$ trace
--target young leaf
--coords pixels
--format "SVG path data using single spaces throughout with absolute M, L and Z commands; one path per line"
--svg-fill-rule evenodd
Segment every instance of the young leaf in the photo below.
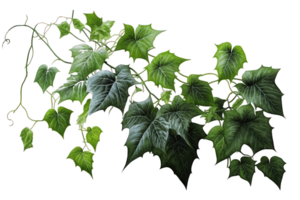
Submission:
M 73 18 L 72 21 L 75 29 L 77 29 L 81 32 L 83 30 L 85 26 L 84 25 L 80 20 Z
M 173 91 L 163 91 L 161 94 L 161 100 L 165 102 L 165 104 L 168 104 L 170 100 L 171 92 Z
M 139 88 L 140 87 L 135 86 L 135 93 L 141 92 L 143 90 Z
M 86 121 L 86 120 L 88 116 L 89 106 L 90 108 L 90 103 L 91 99 L 88 99 L 85 104 L 83 109 L 83 113 L 82 114 L 78 116 L 77 123 L 78 125 L 82 125 L 87 122 Z
M 232 109 L 236 110 L 237 109 L 241 106 L 244 100 L 245 99 L 237 99 L 234 103 L 232 107 Z
M 70 32 L 70 25 L 65 21 L 63 22 L 62 23 L 58 25 L 56 23 L 56 25 L 58 28 L 60 32 L 60 38 L 62 38 L 64 36 L 69 34 Z
M 213 117 L 216 117 L 214 118 L 218 120 L 222 119 L 214 112 L 217 110 L 217 107 L 210 107 L 208 111 L 208 113 L 204 113 L 201 117 L 205 117 L 206 123 L 207 123 L 211 122 Z
M 88 51 L 92 52 L 93 50 L 93 48 L 88 45 L 84 44 L 79 44 L 81 45 L 77 45 L 70 49 L 71 53 L 72 51 L 72 56 L 74 59 L 77 55 L 82 54 L 82 51 L 86 51 L 84 52 Z
M 71 160 L 75 165 L 77 167 L 88 174 L 90 178 L 95 179 L 94 173 L 94 169 L 93 164 L 95 159 L 95 155 L 91 152 L 88 150 L 83 150 L 82 146 L 76 145 L 70 149 L 65 158 L 67 160 Z
M 30 149 L 34 149 L 35 147 L 35 134 L 33 130 L 28 126 L 23 126 L 20 130 L 18 134 L 20 139 L 19 139 L 21 143 L 22 147 L 22 152 L 24 152 L 24 153 Z
M 215 104 L 217 107 L 216 112 L 213 113 L 213 117 L 211 118 L 211 122 L 217 120 L 222 120 L 223 118 L 223 116 L 222 116 L 225 111 L 224 109 L 223 111 L 224 107 L 224 103 L 226 100 L 218 98 L 219 97 L 214 97 L 213 99 Z M 211 109 L 210 107 L 209 110 Z
M 102 132 L 102 131 L 99 127 L 95 126 L 92 128 L 88 129 L 88 131 L 86 135 L 87 142 L 93 146 L 94 150 L 95 151 L 96 151 L 97 143 L 98 145 L 100 135 Z
M 236 159 L 231 161 L 229 169 L 230 169 L 230 173 L 229 178 L 233 176 L 237 176 L 238 175 L 243 179 L 249 182 L 250 186 L 252 182 L 252 178 L 255 171 L 255 162 L 257 162 L 251 159 L 253 158 L 247 157 L 243 157 L 242 156 L 241 161 L 237 160 Z

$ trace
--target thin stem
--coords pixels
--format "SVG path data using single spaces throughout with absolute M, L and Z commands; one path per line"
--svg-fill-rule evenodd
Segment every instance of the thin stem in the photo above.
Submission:
M 209 84 L 219 81 L 217 80 L 209 82 Z
M 21 107 L 24 109 L 29 120 L 37 122 L 40 121 L 44 121 L 42 120 L 34 120 L 29 117 L 28 112 L 25 107 L 21 104 Z
M 36 120 L 31 128 L 31 131 L 37 122 Z
M 209 75 L 213 75 L 218 77 L 218 75 L 214 73 L 208 73 L 200 75 L 202 76 Z
M 251 156 L 243 153 L 242 151 L 238 151 L 243 155 L 249 157 L 251 157 L 251 159 L 254 155 Z
M 232 93 L 233 91 L 228 80 L 226 78 L 226 82 L 228 83 L 229 88 L 231 91 Z
M 88 150 L 91 151 L 88 147 L 87 143 L 85 139 L 84 134 L 82 129 L 83 127 L 79 125 L 82 135 L 83 139 L 83 141 L 85 145 L 83 148 L 83 150 L 86 146 Z
M 85 42 L 85 41 L 79 38 L 71 32 L 68 32 L 77 39 L 83 42 Z
M 189 77 L 179 72 L 178 73 L 182 76 L 187 78 Z
M 236 78 L 234 78 L 234 80 L 238 80 L 242 81 L 242 79 Z
M 144 70 L 137 75 L 140 75 L 146 71 L 146 69 Z
M 182 81 L 176 77 L 176 81 L 177 80 L 182 83 L 184 84 L 187 83 Z

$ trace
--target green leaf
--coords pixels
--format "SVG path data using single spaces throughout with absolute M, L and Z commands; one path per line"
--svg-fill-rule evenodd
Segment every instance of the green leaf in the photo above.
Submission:
M 86 137 L 88 143 L 92 145 L 95 151 L 96 151 L 97 143 L 98 145 L 100 135 L 102 132 L 102 131 L 99 127 L 95 126 L 94 127 L 89 129 L 88 127 L 87 131 L 88 130 Z
M 139 102 L 134 102 L 130 105 L 129 109 L 126 113 L 122 122 L 123 128 L 129 128 L 129 135 L 127 140 L 125 144 L 128 149 L 128 154 L 126 163 L 124 169 L 131 162 L 137 158 L 142 157 L 144 153 L 152 151 L 153 148 L 157 148 L 164 152 L 167 141 L 169 129 L 169 123 L 165 119 L 161 117 L 157 117 L 156 114 L 158 109 L 153 107 L 153 103 L 150 96 L 145 101 Z
M 175 93 L 171 90 L 164 90 L 162 91 L 158 94 L 159 98 L 159 99 L 162 103 L 166 104 L 170 103 L 171 96 Z
M 243 68 L 243 63 L 247 62 L 246 56 L 241 46 L 235 46 L 232 50 L 232 45 L 228 42 L 226 42 L 219 45 L 215 45 L 217 46 L 217 51 L 214 56 L 214 57 L 218 59 L 217 65 L 215 69 L 218 71 L 219 82 L 222 80 L 229 79 L 231 82 L 238 73 L 239 69 Z
M 60 103 L 66 100 L 76 101 L 77 99 L 81 104 L 87 95 L 88 95 L 86 83 L 86 78 L 81 75 L 82 74 L 78 74 L 76 75 L 72 75 L 67 79 L 67 83 L 66 83 L 53 92 L 54 93 L 59 93 L 60 97 L 59 103 Z
M 27 127 L 26 127 L 21 131 L 21 135 L 20 136 L 22 140 L 24 147 L 24 152 L 27 148 L 28 149 L 33 147 L 32 143 L 33 139 L 33 134 L 32 130 Z
M 224 107 L 224 103 L 226 100 L 218 98 L 219 97 L 214 97 L 213 100 L 214 98 L 214 102 L 217 107 L 216 112 L 213 113 L 213 118 L 212 116 L 211 121 L 220 120 L 224 119 L 223 118 L 223 116 L 222 116 L 225 111 L 224 109 L 223 111 Z M 217 114 L 218 116 L 218 117 L 216 116 Z
M 254 103 L 255 107 L 259 107 L 263 110 L 269 113 L 284 116 L 282 106 L 282 102 L 281 97 L 282 99 L 283 94 L 280 90 L 275 83 L 275 79 L 280 69 L 274 69 L 271 67 L 267 67 L 261 66 L 259 69 L 245 72 L 242 77 L 243 83 L 236 84 L 235 86 L 238 90 L 242 97 L 246 99 L 248 103 Z
M 46 91 L 49 86 L 53 86 L 53 82 L 57 72 L 59 72 L 59 70 L 55 67 L 51 67 L 48 69 L 47 65 L 44 64 L 40 66 L 36 74 L 36 76 L 34 82 L 37 82 L 40 86 L 44 94 L 45 90 Z
M 57 112 L 53 109 L 49 109 L 46 113 L 43 119 L 44 122 L 45 120 L 48 124 L 49 128 L 53 129 L 51 130 L 58 132 L 64 139 L 64 134 L 67 127 L 70 126 L 70 116 L 73 111 L 63 107 L 59 107 Z
M 175 72 L 179 72 L 179 65 L 188 60 L 190 59 L 186 59 L 175 56 L 175 54 L 174 53 L 170 53 L 170 51 L 166 51 L 166 52 L 161 53 L 154 58 L 149 65 L 144 68 L 147 70 L 148 76 L 148 80 L 154 82 L 156 86 L 160 85 L 164 88 L 166 88 L 171 89 L 175 91 L 174 82 L 175 77 L 176 79 Z
M 90 106 L 89 111 L 89 115 L 97 111 L 102 110 L 106 110 L 108 106 L 113 106 L 120 109 L 123 113 L 129 95 L 127 89 L 133 85 L 138 83 L 132 76 L 130 72 L 129 65 L 120 65 L 116 67 L 116 74 L 106 70 L 100 71 L 88 79 L 87 84 L 87 92 L 89 92 L 93 95 Z
M 83 109 L 83 113 L 82 114 L 78 116 L 77 123 L 78 125 L 82 125 L 87 122 L 86 121 L 86 120 L 88 116 L 89 106 L 90 108 L 90 103 L 91 99 L 88 99 L 85 104 Z
M 58 25 L 56 23 L 56 25 L 58 28 L 60 32 L 60 38 L 62 38 L 64 36 L 68 35 L 70 32 L 70 25 L 65 21 L 63 22 L 62 23 Z
M 128 25 L 124 24 L 125 33 L 119 40 L 115 49 L 115 51 L 124 49 L 125 51 L 129 51 L 130 57 L 132 57 L 134 61 L 138 58 L 140 58 L 144 59 L 149 62 L 148 57 L 148 51 L 154 48 L 153 43 L 153 42 L 157 35 L 165 31 L 160 31 L 152 29 L 151 24 L 149 25 L 138 25 L 135 32 L 131 25 Z
M 213 126 L 209 129 L 209 130 L 206 137 L 203 140 L 207 141 L 211 143 L 212 148 L 214 148 L 214 159 L 215 157 L 214 165 L 218 165 L 222 163 L 225 159 L 230 157 L 237 152 L 241 152 L 242 151 L 242 147 L 239 147 L 232 152 L 233 151 L 228 151 L 228 146 L 225 141 L 224 137 L 224 133 L 223 126 L 217 125 Z
M 81 169 L 82 172 L 83 170 L 90 174 L 93 179 L 92 171 L 93 167 L 92 165 L 93 163 L 93 156 L 94 154 L 88 151 L 82 151 L 84 150 L 80 147 L 75 147 L 70 153 L 68 157 L 67 158 L 71 159 L 75 162 L 75 166 L 79 166 Z
M 83 30 L 85 26 L 84 25 L 80 20 L 73 18 L 72 21 L 75 29 L 77 29 L 81 32 Z
M 137 86 L 138 87 L 134 87 L 134 88 L 131 92 L 130 96 L 130 100 L 131 102 L 136 100 L 136 95 L 143 91 L 143 89 L 141 87 Z
M 182 94 L 186 100 L 187 103 L 192 103 L 196 105 L 207 106 L 215 106 L 214 100 L 212 94 L 212 89 L 207 82 L 199 80 L 199 76 L 201 75 L 190 75 L 187 80 L 188 84 L 184 84 L 181 86 L 182 90 Z
M 88 45 L 84 44 L 79 44 L 81 45 L 77 45 L 70 49 L 71 53 L 72 51 L 72 56 L 74 59 L 77 55 L 82 54 L 82 51 L 86 51 L 84 52 L 88 51 L 92 52 L 93 50 L 93 48 Z
M 286 164 L 280 157 L 274 156 L 272 157 L 270 161 L 269 160 L 266 156 L 264 156 L 261 158 L 261 162 L 256 165 L 259 170 L 263 172 L 264 176 L 268 177 L 271 180 L 279 187 L 279 189 L 281 188 L 281 184 L 283 176 L 284 172 L 285 174 L 284 165 Z
M 85 16 L 86 25 L 87 25 L 91 28 L 90 39 L 88 40 L 94 40 L 101 43 L 104 43 L 112 38 L 112 30 L 118 21 L 119 20 L 107 20 L 103 21 L 103 17 L 99 17 L 94 9 L 91 13 L 83 13 L 83 16 Z
M 243 180 L 246 181 L 249 186 L 253 187 L 255 172 L 255 165 L 256 163 L 254 159 L 249 155 L 243 155 L 239 157 L 241 158 L 232 158 L 231 162 L 228 169 L 228 177 L 238 177 Z
M 215 120 L 221 120 L 223 119 L 222 114 L 225 111 L 216 111 L 220 109 L 219 108 L 214 106 L 212 107 L 211 107 L 201 115 L 201 118 L 205 118 L 206 122 L 207 123 L 211 122 Z M 219 105 L 221 105 L 220 103 Z M 222 107 L 223 109 L 223 106 Z
M 225 114 L 223 126 L 224 130 L 225 140 L 227 145 L 226 156 L 229 156 L 235 152 L 240 151 L 243 144 L 248 145 L 252 150 L 254 154 L 261 150 L 266 149 L 274 149 L 272 134 L 272 128 L 269 123 L 270 118 L 264 117 L 263 111 L 259 111 L 254 114 L 254 108 L 249 104 L 241 107 L 238 110 L 226 111 Z
M 158 149 L 154 149 L 153 152 L 154 155 L 158 155 L 161 161 L 161 168 L 168 167 L 173 170 L 173 171 L 187 189 L 188 180 L 191 173 L 191 168 L 194 161 L 198 157 L 197 153 L 198 145 L 199 141 L 205 137 L 206 135 L 203 130 L 203 126 L 198 124 L 190 123 L 189 129 L 187 134 L 192 147 L 188 145 L 182 137 L 176 134 L 176 132 L 172 129 L 169 130 L 169 136 L 167 142 L 166 149 L 165 153 Z
M 246 101 L 242 98 L 237 98 L 232 104 L 231 106 L 233 110 L 236 110 Z
M 108 58 L 108 54 L 104 47 L 102 47 L 97 51 L 85 51 L 85 52 L 78 55 L 74 58 L 74 62 L 72 63 L 71 68 L 69 72 L 70 74 L 76 72 L 77 72 L 83 75 L 82 76 L 86 77 L 91 73 L 98 69 L 98 70 L 102 70 L 102 66 L 106 58 L 107 59 Z
M 187 133 L 189 125 L 191 121 L 194 117 L 202 114 L 203 113 L 197 106 L 193 104 L 187 103 L 178 95 L 176 96 L 175 96 L 172 102 L 172 105 L 168 104 L 163 105 L 159 111 L 158 110 L 157 116 L 160 116 L 170 123 L 170 129 L 173 129 L 188 142 Z

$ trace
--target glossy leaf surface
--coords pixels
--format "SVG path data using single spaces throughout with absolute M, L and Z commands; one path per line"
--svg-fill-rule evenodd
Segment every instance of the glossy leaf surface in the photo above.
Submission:
M 106 110 L 109 106 L 113 106 L 119 109 L 123 112 L 129 95 L 127 89 L 133 85 L 138 83 L 133 77 L 130 72 L 129 65 L 120 65 L 116 67 L 116 74 L 106 70 L 100 71 L 91 77 L 89 79 L 87 83 L 87 92 L 91 92 L 93 96 L 90 105 L 89 111 L 89 115 L 97 111 L 102 110 Z
M 74 62 L 72 63 L 71 68 L 69 72 L 70 73 L 78 72 L 80 74 L 84 77 L 87 77 L 88 75 L 96 70 L 102 70 L 102 66 L 106 58 L 107 59 L 108 58 L 108 54 L 104 47 L 102 47 L 98 50 L 96 51 L 85 51 L 85 52 L 78 55 L 74 58 Z
M 232 50 L 232 45 L 228 42 L 226 42 L 219 45 L 215 45 L 217 46 L 217 51 L 214 56 L 218 61 L 217 60 L 217 65 L 215 69 L 218 71 L 219 82 L 225 79 L 229 79 L 231 82 L 238 73 L 239 69 L 243 68 L 243 64 L 247 61 L 246 56 L 241 46 L 235 46 Z
M 102 132 L 102 130 L 97 126 L 92 127 L 94 128 L 87 129 L 88 131 L 86 135 L 87 142 L 92 145 L 95 151 L 96 151 L 96 148 L 98 143 L 100 139 L 99 140 L 100 135 Z
M 243 75 L 242 79 L 244 83 L 240 83 L 235 85 L 241 95 L 246 99 L 248 103 L 253 103 L 257 107 L 259 107 L 263 110 L 269 113 L 284 116 L 282 106 L 282 102 L 281 97 L 282 99 L 283 94 L 280 90 L 275 83 L 275 79 L 280 69 L 274 69 L 271 67 L 267 67 L 261 66 L 258 70 L 246 71 Z
M 199 80 L 199 75 L 190 75 L 187 80 L 188 83 L 181 86 L 182 90 L 182 94 L 186 100 L 187 103 L 192 103 L 196 105 L 207 106 L 215 106 L 215 105 L 212 93 L 212 89 L 208 83 L 209 82 Z
M 149 65 L 144 68 L 147 70 L 148 76 L 148 80 L 154 82 L 156 86 L 160 85 L 164 88 L 171 89 L 175 91 L 174 82 L 175 77 L 176 79 L 175 72 L 179 72 L 179 68 L 180 64 L 190 59 L 186 59 L 175 56 L 175 54 L 174 53 L 170 53 L 170 51 L 166 51 L 166 52 L 161 53 L 154 58 Z
M 93 160 L 93 156 L 94 154 L 88 151 L 82 151 L 84 150 L 80 147 L 75 147 L 70 153 L 68 157 L 67 158 L 71 159 L 75 162 L 75 166 L 79 166 L 81 169 L 81 171 L 85 171 L 91 175 L 91 177 L 93 177 L 92 172 L 93 166 L 92 166 L 94 161 Z
M 68 78 L 66 83 L 57 89 L 54 93 L 59 93 L 60 97 L 59 102 L 60 103 L 67 100 L 76 101 L 80 101 L 78 102 L 82 103 L 87 95 L 88 95 L 86 83 L 87 82 L 85 77 L 80 74 L 76 74 L 78 75 L 72 75 Z
M 67 127 L 70 126 L 70 118 L 72 111 L 68 109 L 63 107 L 59 107 L 58 109 L 58 113 L 57 111 L 53 109 L 49 109 L 46 113 L 43 119 L 44 122 L 45 120 L 48 124 L 49 128 L 53 129 L 51 130 L 58 132 L 64 139 L 64 134 Z

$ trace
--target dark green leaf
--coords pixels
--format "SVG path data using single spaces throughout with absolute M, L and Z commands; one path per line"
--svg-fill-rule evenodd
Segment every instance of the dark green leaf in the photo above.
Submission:
M 214 121 L 219 119 L 219 120 L 223 119 L 223 116 L 222 116 L 225 111 L 224 108 L 224 103 L 226 100 L 218 98 L 219 97 L 214 97 L 213 100 L 214 98 L 214 102 L 217 107 L 216 112 L 213 113 L 213 117 L 212 117 L 211 121 Z M 217 114 L 218 116 L 218 117 L 216 116 Z
M 168 104 L 170 100 L 171 92 L 173 91 L 163 91 L 161 94 L 161 100 L 165 102 L 165 104 Z
M 86 121 L 86 120 L 88 116 L 89 106 L 90 108 L 90 103 L 91 99 L 88 99 L 85 104 L 83 109 L 83 113 L 82 114 L 78 116 L 77 123 L 78 125 L 82 125 L 87 122 Z
M 60 38 L 62 38 L 64 36 L 69 34 L 70 32 L 70 25 L 65 21 L 63 22 L 62 23 L 58 25 L 56 23 L 56 25 L 58 28 L 60 32 Z
M 232 107 L 232 109 L 236 110 L 237 109 L 241 106 L 244 100 L 245 99 L 237 99 L 234 103 Z
M 77 29 L 81 32 L 83 30 L 85 26 L 84 25 L 80 20 L 73 18 L 72 21 L 75 29 Z
M 34 82 L 37 82 L 40 86 L 43 91 L 43 94 L 46 91 L 49 86 L 53 86 L 53 82 L 57 72 L 59 72 L 59 70 L 55 67 L 51 67 L 48 69 L 47 65 L 44 64 L 40 66 L 36 74 L 36 76 Z
M 241 161 L 237 160 L 236 159 L 231 161 L 229 169 L 230 169 L 230 173 L 229 178 L 233 176 L 237 176 L 238 175 L 243 179 L 249 182 L 250 186 L 252 182 L 252 178 L 255 171 L 255 162 L 257 162 L 251 159 L 253 158 L 249 157 L 243 157 L 242 156 Z
M 88 131 L 86 137 L 88 143 L 92 145 L 95 151 L 96 151 L 97 143 L 98 145 L 100 135 L 102 132 L 102 131 L 99 127 L 95 126 L 92 128 L 88 129 Z
M 32 130 L 27 127 L 26 127 L 21 131 L 21 135 L 20 136 L 22 140 L 24 147 L 24 152 L 27 148 L 28 149 L 33 147 L 32 143 L 33 139 L 33 134 Z
M 72 56 L 74 59 L 77 55 L 82 54 L 82 51 L 87 52 L 85 51 L 89 51 L 92 52 L 93 50 L 93 48 L 88 45 L 84 44 L 79 44 L 81 45 L 77 45 L 70 49 L 71 53 L 72 51 Z

